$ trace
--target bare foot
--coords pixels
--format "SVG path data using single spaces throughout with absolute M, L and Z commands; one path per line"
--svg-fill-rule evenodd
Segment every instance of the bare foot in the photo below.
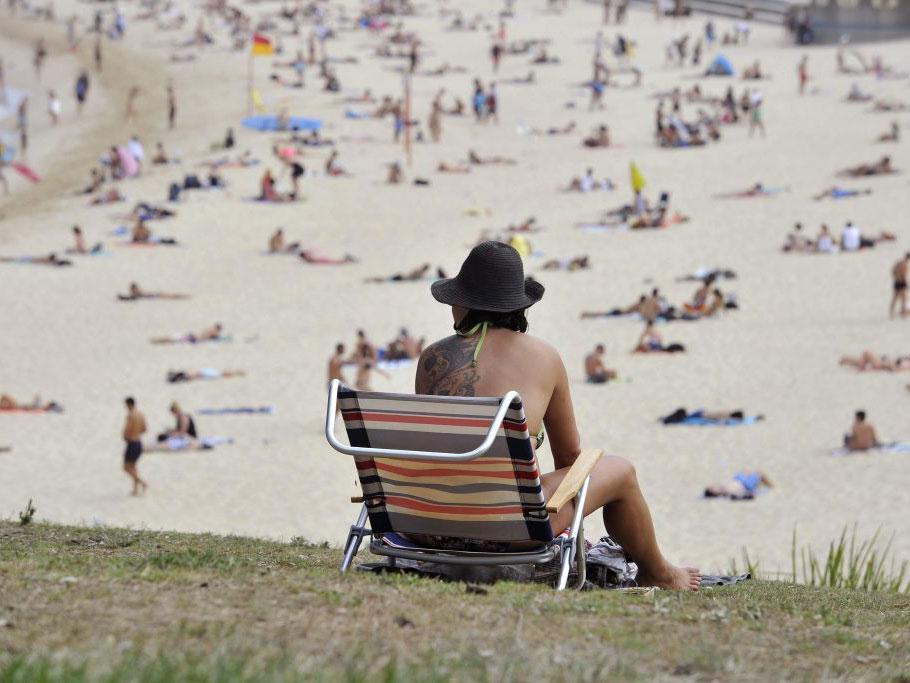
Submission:
M 646 572 L 640 572 L 638 579 L 639 586 L 654 586 L 665 589 L 676 590 L 697 590 L 699 586 L 701 575 L 697 568 L 687 567 L 677 567 L 668 563 L 664 572 L 653 575 Z

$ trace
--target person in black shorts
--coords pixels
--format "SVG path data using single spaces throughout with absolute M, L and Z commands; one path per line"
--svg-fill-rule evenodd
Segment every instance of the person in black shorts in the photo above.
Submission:
M 123 431 L 123 438 L 126 443 L 124 458 L 123 469 L 133 480 L 132 496 L 138 495 L 140 491 L 144 492 L 148 487 L 147 483 L 138 475 L 137 463 L 142 454 L 141 436 L 146 432 L 147 428 L 144 415 L 136 408 L 135 399 L 131 396 L 125 399 L 127 409 L 127 416 Z

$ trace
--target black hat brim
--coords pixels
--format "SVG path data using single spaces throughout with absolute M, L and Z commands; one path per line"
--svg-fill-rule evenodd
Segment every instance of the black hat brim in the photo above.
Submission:
M 519 299 L 511 299 L 500 296 L 495 292 L 485 292 L 483 297 L 479 297 L 464 290 L 457 278 L 446 278 L 434 282 L 431 286 L 431 292 L 434 298 L 441 303 L 454 306 L 458 306 L 472 310 L 479 310 L 505 313 L 528 308 L 542 299 L 545 289 L 542 284 L 532 279 L 526 279 L 524 285 L 524 296 Z

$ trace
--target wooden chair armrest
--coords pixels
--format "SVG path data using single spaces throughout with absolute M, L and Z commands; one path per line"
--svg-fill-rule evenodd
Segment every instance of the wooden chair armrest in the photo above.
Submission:
M 583 449 L 556 490 L 546 504 L 546 510 L 550 513 L 558 513 L 562 507 L 576 496 L 586 478 L 603 455 L 603 451 L 599 449 Z

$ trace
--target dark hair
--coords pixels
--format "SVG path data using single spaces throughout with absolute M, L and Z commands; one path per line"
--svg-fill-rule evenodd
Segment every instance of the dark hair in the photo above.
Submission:
M 469 310 L 462 320 L 455 327 L 457 332 L 465 333 L 478 324 L 486 322 L 492 327 L 503 328 L 524 333 L 528 328 L 528 322 L 525 315 L 526 308 L 510 312 L 498 312 L 475 310 Z
M 127 406 L 131 408 L 135 406 L 135 400 L 132 396 L 125 398 L 125 402 Z
M 864 410 L 858 410 L 855 415 L 856 419 L 859 421 L 864 421 L 866 417 L 866 414 Z

